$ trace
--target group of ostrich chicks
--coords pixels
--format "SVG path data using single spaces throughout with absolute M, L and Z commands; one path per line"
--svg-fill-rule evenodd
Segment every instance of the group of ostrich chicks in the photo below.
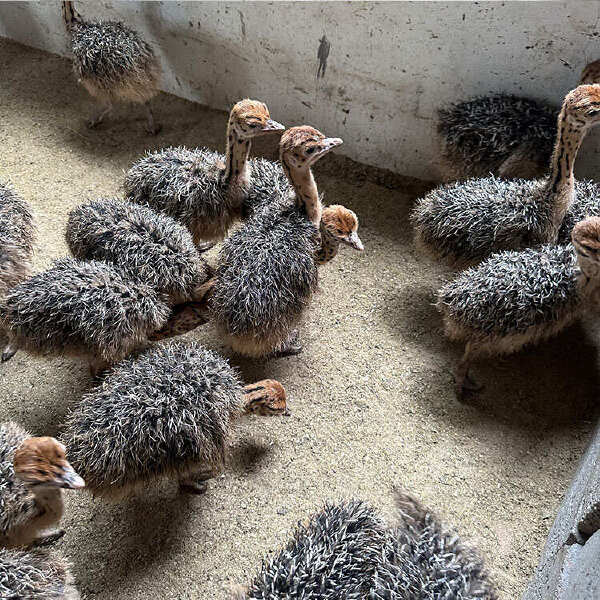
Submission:
M 96 496 L 118 501 L 164 477 L 177 479 L 181 492 L 200 493 L 225 464 L 232 423 L 244 414 L 287 415 L 286 391 L 278 381 L 268 379 L 245 386 L 225 359 L 195 342 L 159 341 L 182 334 L 212 320 L 231 348 L 242 355 L 265 358 L 296 354 L 302 350 L 297 325 L 317 288 L 318 266 L 333 260 L 342 244 L 361 252 L 357 215 L 341 205 L 323 207 L 310 167 L 343 142 L 308 126 L 287 128 L 272 119 L 264 102 L 243 99 L 232 108 L 227 125 L 225 155 L 208 149 L 169 148 L 148 154 L 129 168 L 124 181 L 125 199 L 103 198 L 76 207 L 69 216 L 65 237 L 72 257 L 60 259 L 48 270 L 32 275 L 35 223 L 28 205 L 9 184 L 0 183 L 0 326 L 8 339 L 1 358 L 7 362 L 19 349 L 32 354 L 78 356 L 88 360 L 96 382 L 68 417 L 61 439 L 34 437 L 12 421 L 0 425 L 0 597 L 27 598 L 78 598 L 67 562 L 44 546 L 61 537 L 62 489 L 87 489 Z M 441 110 L 439 130 L 450 182 L 419 199 L 412 215 L 418 246 L 437 259 L 471 266 L 437 292 L 448 336 L 467 345 L 455 376 L 458 397 L 478 388 L 468 373 L 472 360 L 483 354 L 507 353 L 557 333 L 595 303 L 600 287 L 600 185 L 573 180 L 574 160 L 586 132 L 600 120 L 600 62 L 585 68 L 580 85 L 567 95 L 560 111 L 523 98 L 503 95 L 475 99 Z M 239 598 L 324 600 L 337 598 L 462 599 L 497 597 L 477 552 L 465 547 L 415 500 L 398 492 L 399 523 L 390 528 L 373 509 L 358 501 L 328 504 L 297 530 L 291 543 L 264 563 L 251 584 L 239 592 Z M 71 40 L 75 72 L 81 84 L 103 104 L 90 126 L 99 124 L 116 101 L 135 101 L 146 106 L 150 134 L 159 130 L 148 102 L 157 91 L 159 66 L 151 46 L 120 22 L 86 22 L 68 1 L 61 4 Z M 280 133 L 280 162 L 249 158 L 253 137 Z M 202 252 L 223 239 L 216 269 L 203 260 Z

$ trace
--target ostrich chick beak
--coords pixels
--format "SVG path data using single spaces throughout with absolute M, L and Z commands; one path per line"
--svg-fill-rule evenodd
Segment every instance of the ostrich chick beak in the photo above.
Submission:
M 262 127 L 262 131 L 266 133 L 271 132 L 281 131 L 285 130 L 285 126 L 271 119 L 268 119 L 264 126 Z
M 358 232 L 352 232 L 347 238 L 345 241 L 349 245 L 353 248 L 359 251 L 363 251 L 364 250 L 364 246 L 357 233 Z

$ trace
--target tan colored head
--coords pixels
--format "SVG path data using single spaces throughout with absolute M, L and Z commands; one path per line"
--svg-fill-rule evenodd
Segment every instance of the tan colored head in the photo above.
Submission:
M 271 119 L 268 108 L 264 103 L 257 101 L 248 99 L 244 99 L 234 105 L 230 114 L 229 127 L 232 128 L 240 139 L 247 139 L 274 132 L 282 131 L 286 128 L 279 123 Z
M 264 416 L 279 415 L 290 415 L 287 408 L 286 393 L 282 385 L 278 381 L 270 379 L 265 379 L 244 387 L 245 412 L 250 413 L 257 413 Z
M 596 84 L 592 85 L 581 85 L 568 93 L 564 100 L 563 107 L 567 117 L 572 117 L 572 124 L 581 127 L 582 125 L 588 127 L 598 124 L 600 121 L 600 85 Z
M 320 132 L 312 127 L 306 125 L 291 128 L 284 132 L 281 138 L 279 146 L 281 160 L 290 166 L 299 169 L 304 168 L 308 168 L 330 151 L 344 142 L 339 138 L 327 138 Z
M 14 468 L 16 476 L 31 488 L 55 488 L 78 489 L 85 487 L 85 482 L 75 471 L 66 459 L 65 446 L 52 437 L 32 437 L 25 440 L 17 450 L 14 457 Z
M 576 224 L 572 232 L 572 242 L 577 254 L 579 266 L 585 275 L 590 278 L 600 277 L 600 217 L 589 217 Z
M 600 83 L 600 60 L 597 60 L 590 63 L 586 66 L 582 72 L 579 85 L 582 85 Z
M 357 250 L 362 251 L 364 247 L 359 237 L 357 232 L 359 224 L 358 218 L 354 212 L 341 205 L 330 205 L 323 210 L 321 221 L 321 227 L 325 229 L 328 233 L 342 243 L 348 245 Z

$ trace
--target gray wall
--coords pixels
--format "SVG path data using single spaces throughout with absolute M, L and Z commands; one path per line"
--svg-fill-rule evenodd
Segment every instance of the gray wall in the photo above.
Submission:
M 311 123 L 327 134 L 344 137 L 343 153 L 357 160 L 405 174 L 433 180 L 437 173 L 435 110 L 441 104 L 479 94 L 502 90 L 558 102 L 575 85 L 585 61 L 600 58 L 600 3 L 594 2 L 369 2 L 94 2 L 75 3 L 84 18 L 119 18 L 142 32 L 158 51 L 164 68 L 163 90 L 224 110 L 237 99 L 248 96 L 265 100 L 275 118 L 287 124 Z M 66 54 L 67 42 L 60 16 L 59 2 L 0 2 L 0 35 L 59 54 Z M 578 166 L 578 176 L 593 176 L 600 159 L 596 133 L 586 142 Z M 317 52 L 323 35 L 332 44 L 324 77 L 317 79 Z

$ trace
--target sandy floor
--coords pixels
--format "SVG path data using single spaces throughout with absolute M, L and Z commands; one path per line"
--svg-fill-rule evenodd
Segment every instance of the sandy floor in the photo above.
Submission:
M 366 252 L 359 254 L 347 249 L 321 271 L 321 292 L 315 299 L 302 332 L 306 350 L 302 355 L 263 363 L 233 359 L 248 380 L 266 376 L 282 380 L 288 391 L 294 416 L 287 419 L 253 419 L 240 426 L 231 466 L 203 497 L 178 497 L 173 483 L 156 490 L 149 496 L 114 506 L 69 492 L 64 523 L 68 533 L 58 547 L 71 558 L 79 585 L 87 597 L 102 600 L 162 598 L 224 598 L 228 583 L 243 583 L 258 567 L 261 557 L 276 549 L 297 521 L 319 507 L 325 498 L 362 497 L 392 514 L 392 487 L 400 484 L 420 497 L 466 538 L 480 545 L 505 600 L 518 598 L 532 572 L 557 507 L 596 416 L 597 358 L 589 327 L 578 326 L 537 349 L 477 369 L 477 376 L 487 387 L 469 406 L 458 404 L 453 395 L 451 369 L 461 349 L 444 341 L 432 294 L 448 274 L 414 253 L 407 216 L 414 200 L 414 186 L 390 189 L 340 171 L 336 180 L 327 169 L 317 179 L 328 203 L 344 203 L 359 213 Z M 36 265 L 39 270 L 66 253 L 63 232 L 68 210 L 90 197 L 119 194 L 123 171 L 147 149 L 176 144 L 222 148 L 226 115 L 162 94 L 155 107 L 164 132 L 155 138 L 145 136 L 142 110 L 121 110 L 97 132 L 86 129 L 84 121 L 94 104 L 75 83 L 66 60 L 0 40 L 0 177 L 9 178 L 35 209 L 40 231 Z M 37 434 L 57 434 L 66 413 L 91 383 L 85 365 L 66 359 L 39 360 L 21 353 L 0 369 L 0 420 L 15 419 Z M 189 335 L 228 355 L 211 327 Z

